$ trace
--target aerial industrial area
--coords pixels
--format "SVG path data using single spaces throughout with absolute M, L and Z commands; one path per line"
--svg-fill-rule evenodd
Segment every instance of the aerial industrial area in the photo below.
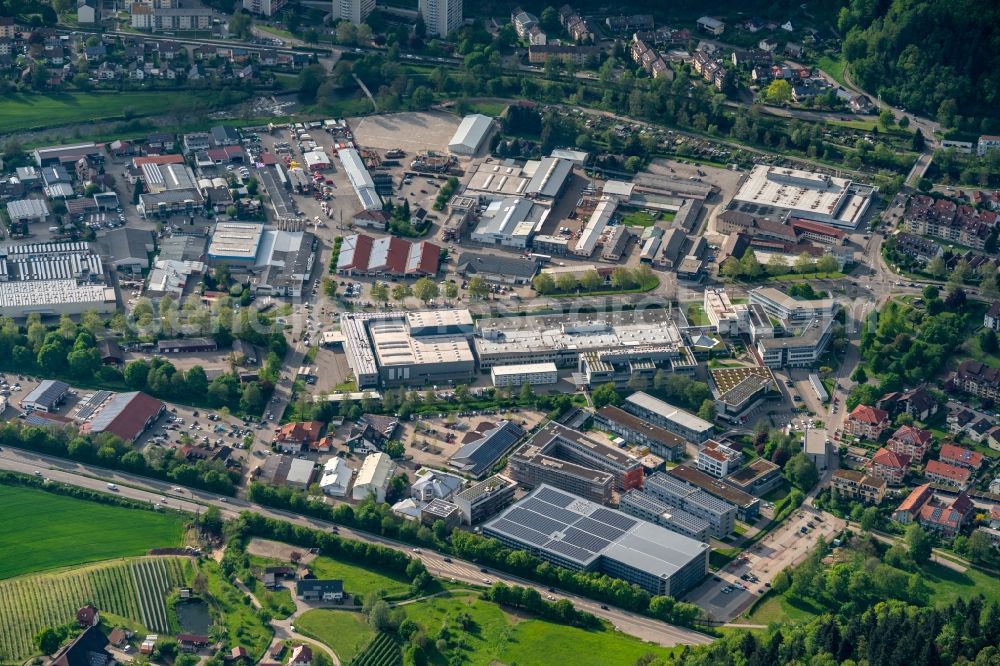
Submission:
M 659 15 L 611 15 L 567 6 L 466 22 L 461 2 L 421 0 L 417 10 L 344 0 L 328 11 L 256 0 L 231 9 L 172 2 L 115 7 L 84 0 L 49 26 L 0 16 L 0 57 L 53 73 L 55 49 L 87 81 L 134 80 L 186 68 L 185 81 L 224 76 L 222 60 L 245 66 L 248 91 L 267 81 L 273 111 L 283 82 L 315 83 L 312 101 L 243 119 L 206 111 L 178 127 L 178 106 L 127 131 L 59 133 L 37 124 L 6 142 L 0 164 L 0 505 L 14 526 L 0 551 L 0 662 L 77 666 L 135 662 L 181 666 L 520 663 L 992 663 L 997 654 L 1000 553 L 1000 308 L 998 194 L 989 188 L 1000 139 L 938 114 L 873 100 L 848 75 L 850 56 L 832 77 L 833 38 L 787 23 L 719 15 L 662 24 Z M 422 86 L 454 68 L 488 67 L 498 80 L 488 97 Z M 586 104 L 589 85 L 613 86 L 624 78 L 638 95 L 612 111 Z M 319 98 L 356 84 L 371 110 L 326 114 Z M 918 635 L 921 616 L 932 635 L 893 661 L 870 646 Z M 402 63 L 417 84 L 367 87 L 362 78 Z M 948 166 L 976 154 L 984 165 L 976 189 Z M 871 155 L 892 149 L 912 160 L 894 176 Z M 674 97 L 715 108 L 700 130 Z M 647 93 L 672 106 L 662 122 L 643 110 Z M 572 100 L 549 98 L 565 79 L 580 85 Z M 476 50 L 480 35 L 513 49 Z M 117 51 L 160 67 L 123 66 Z M 506 94 L 512 72 L 522 81 L 520 95 Z M 783 123 L 799 137 L 769 134 Z

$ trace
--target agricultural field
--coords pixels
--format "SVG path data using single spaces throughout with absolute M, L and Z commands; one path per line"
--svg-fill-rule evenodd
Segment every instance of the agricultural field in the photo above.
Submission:
M 403 663 L 399 647 L 390 635 L 380 632 L 376 637 L 357 658 L 350 662 L 350 666 L 397 666 Z
M 181 546 L 185 519 L 169 512 L 158 512 L 130 509 L 96 503 L 25 487 L 0 485 L 0 514 L 5 516 L 4 530 L 0 530 L 0 579 L 56 568 L 116 558 L 143 555 L 151 548 Z M 39 529 L 38 516 L 45 516 L 44 529 Z M 95 538 L 95 528 L 100 525 L 100 538 Z
M 221 94 L 211 91 L 200 91 L 198 95 L 192 95 L 185 91 L 146 91 L 142 92 L 118 92 L 113 94 L 64 92 L 47 94 L 29 93 L 6 94 L 0 102 L 0 133 L 8 133 L 35 128 L 59 126 L 122 119 L 127 111 L 132 117 L 174 113 L 183 117 L 188 112 L 203 109 L 217 105 Z M 242 97 L 237 92 L 232 98 L 238 102 Z
M 165 598 L 171 590 L 183 584 L 191 567 L 189 559 L 177 557 L 149 557 L 80 567 L 63 572 L 26 576 L 0 581 L 0 662 L 21 661 L 35 653 L 33 636 L 41 628 L 71 623 L 77 609 L 90 601 L 102 611 L 134 622 L 151 631 L 164 632 L 169 631 Z

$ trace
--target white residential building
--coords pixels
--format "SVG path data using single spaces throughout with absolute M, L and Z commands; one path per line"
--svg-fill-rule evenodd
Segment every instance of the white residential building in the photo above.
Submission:
M 366 499 L 370 495 L 374 495 L 377 502 L 384 502 L 388 483 L 396 469 L 395 465 L 387 454 L 379 452 L 366 457 L 358 473 L 353 489 L 352 498 L 358 501 Z
M 334 0 L 333 4 L 334 18 L 348 21 L 355 25 L 362 23 L 375 8 L 375 0 Z
M 428 36 L 445 36 L 458 29 L 463 24 L 463 0 L 418 0 L 418 10 L 424 19 Z
M 322 476 L 319 484 L 324 494 L 335 497 L 346 497 L 350 482 L 354 472 L 349 468 L 345 459 L 340 457 L 332 457 L 324 466 Z

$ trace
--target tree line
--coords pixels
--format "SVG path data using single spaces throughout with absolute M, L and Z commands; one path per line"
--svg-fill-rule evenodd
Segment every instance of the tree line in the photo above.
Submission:
M 634 268 L 616 267 L 607 280 L 595 270 L 589 270 L 580 275 L 564 273 L 555 278 L 551 273 L 541 272 L 532 279 L 532 286 L 540 295 L 565 294 L 584 292 L 589 293 L 610 288 L 617 291 L 639 290 L 646 291 L 653 289 L 659 284 L 659 280 L 648 265 L 642 264 Z
M 233 495 L 240 476 L 238 472 L 227 469 L 222 462 L 205 460 L 189 463 L 173 450 L 161 447 L 151 446 L 141 453 L 117 437 L 106 433 L 95 435 L 79 433 L 73 425 L 60 428 L 31 426 L 14 420 L 0 424 L 0 445 L 29 450 L 44 454 L 140 475 L 226 495 Z

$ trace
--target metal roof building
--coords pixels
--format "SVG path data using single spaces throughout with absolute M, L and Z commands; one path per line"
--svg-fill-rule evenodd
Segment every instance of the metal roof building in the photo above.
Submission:
M 625 398 L 624 409 L 650 422 L 693 442 L 699 443 L 709 438 L 713 431 L 713 424 L 707 421 L 656 398 L 646 393 L 639 391 Z
M 603 232 L 612 219 L 618 206 L 618 198 L 604 196 L 596 206 L 573 250 L 575 254 L 587 257 L 592 255 Z
M 207 256 L 210 261 L 219 261 L 252 263 L 256 259 L 263 235 L 264 225 L 259 223 L 227 222 L 219 222 L 215 228 L 207 252 Z
M 23 409 L 49 412 L 54 410 L 70 390 L 69 385 L 57 380 L 44 380 L 21 401 L 20 405 Z
M 115 395 L 84 428 L 93 433 L 110 433 L 129 443 L 133 442 L 167 410 L 163 402 L 141 392 L 130 392 Z
M 526 248 L 535 230 L 540 227 L 548 215 L 549 209 L 534 203 L 529 199 L 518 197 L 509 197 L 501 200 L 492 202 L 482 214 L 479 223 L 471 236 L 472 241 L 486 245 L 499 245 L 517 248 Z
M 350 148 L 338 150 L 338 156 L 341 161 L 347 175 L 364 210 L 382 210 L 382 203 L 376 191 L 374 183 L 357 150 Z
M 484 141 L 493 130 L 493 118 L 480 114 L 473 114 L 465 116 L 449 143 L 448 148 L 451 153 L 460 155 L 471 156 L 476 154 Z
M 483 526 L 483 535 L 496 538 L 506 545 L 524 549 L 545 560 L 577 571 L 597 571 L 638 585 L 652 594 L 676 596 L 696 585 L 707 573 L 709 545 L 544 484 Z
M 7 203 L 7 208 L 9 216 L 12 222 L 18 222 L 45 219 L 49 214 L 49 210 L 45 201 L 40 199 L 23 199 L 11 201 Z
M 116 300 L 115 289 L 101 284 L 80 284 L 74 279 L 54 279 L 26 282 L 8 282 L 0 291 L 0 315 L 19 318 L 36 312 L 43 315 L 81 314 L 85 311 L 92 309 L 100 313 L 110 313 L 116 310 Z
M 525 191 L 527 195 L 543 199 L 554 199 L 561 195 L 572 173 L 573 164 L 570 160 L 553 157 L 545 157 L 539 163 Z

